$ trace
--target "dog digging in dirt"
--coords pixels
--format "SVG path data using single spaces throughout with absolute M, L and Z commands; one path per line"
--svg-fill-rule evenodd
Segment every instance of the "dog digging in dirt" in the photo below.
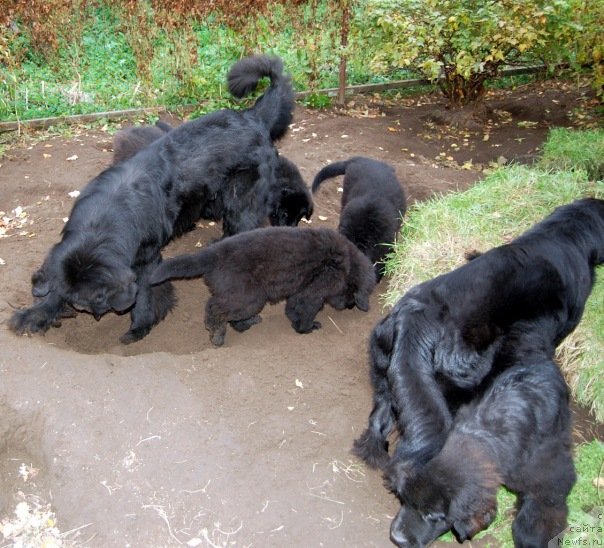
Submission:
M 421 548 L 429 545 L 451 528 L 460 542 L 470 539 L 493 522 L 497 509 L 497 492 L 501 483 L 518 495 L 517 513 L 512 526 L 514 545 L 519 548 L 544 547 L 565 529 L 568 510 L 566 500 L 576 478 L 572 459 L 571 440 L 571 421 L 566 384 L 556 364 L 550 358 L 539 356 L 538 352 L 498 375 L 486 393 L 459 410 L 442 450 L 423 467 L 410 475 L 394 466 L 386 474 L 387 482 L 403 504 L 391 525 L 391 541 L 401 548 Z
M 384 274 L 383 260 L 400 229 L 403 216 L 406 210 L 406 198 L 402 187 L 396 176 L 394 169 L 386 163 L 373 159 L 357 156 L 344 161 L 336 162 L 323 167 L 314 178 L 312 185 L 312 193 L 315 194 L 324 180 L 344 174 L 340 219 L 338 230 L 357 246 L 374 263 L 379 281 Z
M 296 165 L 285 157 L 279 154 L 274 182 L 269 188 L 269 221 L 272 226 L 297 226 L 303 217 L 310 221 L 313 211 L 312 196 Z M 153 126 L 140 126 L 123 129 L 115 134 L 113 142 L 113 165 L 117 164 L 133 156 L 139 151 L 161 137 L 172 128 L 164 122 L 159 121 Z M 222 220 L 223 212 L 222 196 L 218 194 L 210 203 L 203 208 L 200 217 L 206 219 L 217 221 Z M 238 182 L 244 186 L 253 185 L 253 173 L 242 173 Z M 249 182 L 242 182 L 243 177 L 252 178 Z
M 604 263 L 604 200 L 585 198 L 558 208 L 546 218 L 509 243 L 489 250 L 450 272 L 414 286 L 397 303 L 388 315 L 376 325 L 371 335 L 369 347 L 374 403 L 367 428 L 354 444 L 353 452 L 370 465 L 385 470 L 396 464 L 400 474 L 410 474 L 436 456 L 443 447 L 457 408 L 486 390 L 494 379 L 511 365 L 530 362 L 534 354 L 552 359 L 557 346 L 579 323 L 594 282 L 596 266 Z M 395 428 L 400 435 L 392 457 L 388 451 L 388 437 Z
M 286 301 L 285 313 L 297 333 L 308 333 L 322 326 L 314 319 L 326 303 L 338 310 L 356 307 L 363 311 L 369 310 L 369 297 L 375 285 L 374 269 L 368 258 L 343 236 L 330 229 L 302 229 L 290 227 L 269 227 L 254 230 L 223 239 L 194 254 L 168 259 L 161 263 L 151 276 L 151 284 L 162 283 L 167 279 L 202 277 L 211 294 L 205 309 L 205 325 L 213 345 L 220 346 L 224 343 L 227 323 L 241 333 L 262 320 L 259 315 L 265 305 Z
M 290 78 L 284 74 L 281 59 L 260 55 L 242 59 L 232 67 L 228 76 L 229 89 L 234 96 L 242 97 L 252 92 L 262 77 L 270 77 L 270 85 L 250 109 L 239 111 L 226 109 L 205 115 L 171 130 L 130 158 L 105 170 L 86 185 L 77 199 L 62 232 L 61 241 L 52 247 L 41 268 L 32 276 L 32 292 L 36 300 L 34 306 L 14 312 L 9 327 L 18 334 L 44 332 L 74 310 L 90 312 L 97 319 L 110 310 L 120 313 L 130 311 L 131 323 L 129 330 L 120 339 L 125 344 L 142 339 L 174 306 L 173 288 L 170 283 L 152 287 L 148 279 L 161 260 L 161 249 L 171 239 L 189 228 L 200 216 L 205 207 L 219 196 L 223 206 L 223 226 L 228 235 L 261 226 L 269 213 L 269 188 L 274 185 L 278 166 L 278 157 L 274 142 L 285 134 L 293 117 L 294 99 Z

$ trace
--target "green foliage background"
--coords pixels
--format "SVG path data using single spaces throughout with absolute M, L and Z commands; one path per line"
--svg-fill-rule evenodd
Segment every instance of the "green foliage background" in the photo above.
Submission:
M 347 57 L 347 84 L 375 83 L 408 77 L 445 75 L 438 83 L 454 105 L 470 103 L 481 99 L 485 80 L 497 74 L 503 63 L 546 61 L 550 63 L 568 62 L 576 71 L 588 63 L 595 89 L 601 90 L 604 79 L 602 32 L 604 25 L 604 3 L 599 0 L 557 0 L 530 2 L 515 0 L 309 0 L 200 1 L 186 0 L 28 0 L 0 0 L 0 120 L 10 120 L 160 105 L 173 106 L 196 104 L 202 112 L 224 105 L 229 99 L 223 85 L 228 67 L 241 56 L 254 52 L 274 53 L 282 56 L 298 90 L 312 90 L 337 86 L 340 58 Z M 350 30 L 346 47 L 341 46 L 341 24 L 344 7 L 351 9 Z M 312 94 L 310 103 L 322 107 L 328 102 Z

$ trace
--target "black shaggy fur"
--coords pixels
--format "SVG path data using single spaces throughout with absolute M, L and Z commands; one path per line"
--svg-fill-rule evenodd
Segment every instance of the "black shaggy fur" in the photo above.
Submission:
M 310 221 L 313 211 L 312 196 L 296 165 L 281 154 L 278 159 L 274 181 L 269 188 L 269 221 L 272 226 L 297 226 L 303 217 Z M 160 121 L 154 126 L 139 126 L 119 131 L 115 136 L 113 145 L 114 151 L 113 161 L 114 165 L 129 158 L 172 129 L 168 124 Z M 221 220 L 223 215 L 223 206 L 221 196 L 218 196 L 202 209 L 200 217 L 217 221 Z M 246 186 L 253 185 L 256 174 L 250 171 L 247 175 L 248 181 L 239 180 L 238 184 Z
M 76 201 L 59 243 L 52 248 L 43 265 L 32 277 L 32 292 L 39 300 L 32 307 L 14 312 L 9 325 L 17 333 L 44 332 L 72 307 L 90 312 L 97 318 L 110 310 L 120 312 L 131 311 L 131 327 L 121 340 L 128 343 L 141 339 L 168 313 L 175 301 L 170 283 L 151 288 L 149 276 L 161 260 L 160 250 L 172 237 L 180 235 L 217 200 L 222 202 L 223 228 L 228 235 L 260 226 L 268 215 L 269 189 L 275 182 L 278 160 L 273 141 L 283 136 L 292 118 L 294 99 L 290 78 L 282 74 L 282 61 L 277 57 L 253 56 L 235 64 L 228 75 L 232 93 L 239 98 L 263 76 L 270 76 L 271 84 L 251 109 L 240 111 L 227 109 L 206 115 L 175 128 L 128 159 L 106 170 L 87 184 Z
M 403 189 L 396 176 L 394 169 L 386 163 L 365 157 L 353 157 L 347 160 L 330 164 L 321 169 L 312 182 L 313 195 L 324 180 L 340 175 L 344 175 L 342 205 L 338 230 L 357 246 L 375 265 L 377 275 L 380 280 L 384 273 L 383 260 L 401 227 L 402 218 L 406 210 L 406 198 Z
M 401 548 L 421 548 L 427 546 L 445 531 L 452 529 L 460 542 L 471 538 L 490 524 L 496 515 L 496 498 L 499 485 L 504 484 L 517 495 L 517 515 L 511 527 L 516 548 L 543 548 L 566 528 L 567 508 L 566 499 L 575 481 L 571 449 L 571 424 L 566 384 L 556 365 L 549 358 L 529 357 L 520 361 L 497 377 L 483 396 L 459 410 L 451 431 L 441 451 L 415 473 L 407 476 L 394 466 L 387 479 L 403 505 L 391 525 L 391 540 Z
M 160 138 L 173 129 L 170 125 L 158 120 L 154 126 L 140 126 L 130 127 L 119 131 L 114 135 L 113 142 L 113 157 L 112 164 L 116 165 L 132 157 L 139 151 L 156 140 Z
M 244 331 L 261 320 L 259 314 L 267 303 L 273 304 L 286 300 L 285 313 L 298 333 L 308 333 L 321 326 L 314 318 L 326 303 L 338 310 L 356 307 L 366 312 L 369 307 L 369 298 L 375 284 L 373 268 L 368 259 L 344 237 L 329 229 L 301 229 L 289 227 L 271 227 L 258 229 L 220 240 L 197 253 L 166 260 L 159 265 L 152 275 L 151 282 L 155 284 L 173 278 L 189 278 L 202 276 L 212 295 L 206 304 L 205 321 L 212 343 L 218 346 L 223 345 L 228 322 L 236 331 Z
M 594 282 L 595 266 L 604 263 L 604 200 L 586 198 L 558 208 L 551 215 L 511 242 L 479 255 L 455 270 L 413 287 L 402 297 L 389 314 L 377 324 L 372 333 L 370 343 L 371 376 L 374 392 L 374 406 L 369 418 L 369 427 L 355 442 L 353 451 L 371 465 L 385 469 L 390 461 L 387 438 L 396 425 L 400 436 L 392 460 L 403 468 L 412 469 L 425 463 L 439 452 L 444 443 L 458 405 L 484 390 L 496 376 L 532 353 L 552 358 L 556 346 L 578 325 Z

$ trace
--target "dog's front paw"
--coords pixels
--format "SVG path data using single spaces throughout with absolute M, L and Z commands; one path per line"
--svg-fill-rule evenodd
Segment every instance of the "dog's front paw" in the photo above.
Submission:
M 322 324 L 318 321 L 314 321 L 312 325 L 311 331 L 313 330 L 317 330 L 322 328 Z
M 219 347 L 223 345 L 225 339 L 225 335 L 221 333 L 214 333 L 210 335 L 210 340 L 212 344 Z
M 58 318 L 54 315 L 49 315 L 47 310 L 33 306 L 31 308 L 15 311 L 9 322 L 9 328 L 14 332 L 19 335 L 27 333 L 45 333 Z
M 256 315 L 244 320 L 234 320 L 229 322 L 233 329 L 239 332 L 243 332 L 247 330 L 252 326 L 262 322 L 262 318 L 258 315 Z
M 384 470 L 388 464 L 390 458 L 388 452 L 388 441 L 372 434 L 371 430 L 367 429 L 353 444 L 352 453 L 360 458 L 367 463 L 370 467 Z
M 120 337 L 120 342 L 126 345 L 140 340 L 146 336 L 150 331 L 151 327 L 147 327 L 143 328 L 135 328 L 130 330 Z

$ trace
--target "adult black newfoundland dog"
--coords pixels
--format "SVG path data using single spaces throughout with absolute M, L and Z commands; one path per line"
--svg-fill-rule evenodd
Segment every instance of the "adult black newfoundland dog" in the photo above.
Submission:
M 355 441 L 353 451 L 370 465 L 385 469 L 395 464 L 402 476 L 429 461 L 441 450 L 451 426 L 457 405 L 481 393 L 497 375 L 512 365 L 525 362 L 527 357 L 534 353 L 551 358 L 557 345 L 578 325 L 594 282 L 595 266 L 604 263 L 604 200 L 586 198 L 558 208 L 548 217 L 510 243 L 490 250 L 452 271 L 411 288 L 373 330 L 370 341 L 371 378 L 374 391 L 374 403 L 367 430 Z M 389 455 L 387 438 L 396 425 L 400 436 L 392 460 Z
M 209 114 L 175 128 L 128 159 L 109 168 L 87 184 L 76 201 L 59 243 L 54 246 L 32 279 L 32 293 L 38 300 L 32 307 L 15 312 L 9 326 L 17 333 L 44 332 L 71 308 L 92 313 L 97 318 L 111 310 L 118 312 L 131 311 L 131 327 L 121 338 L 122 343 L 130 343 L 144 337 L 154 325 L 163 319 L 174 303 L 173 290 L 169 283 L 152 288 L 148 277 L 161 260 L 160 249 L 173 237 L 188 229 L 215 200 L 220 199 L 223 207 L 223 224 L 227 235 L 261 226 L 269 211 L 269 187 L 274 186 L 279 158 L 272 142 L 284 135 L 292 119 L 294 96 L 290 80 L 283 72 L 280 58 L 260 55 L 244 58 L 233 66 L 228 76 L 229 88 L 233 96 L 242 97 L 253 91 L 261 77 L 269 76 L 271 84 L 251 109 L 240 111 L 227 109 Z
M 269 221 L 272 226 L 297 226 L 303 217 L 310 221 L 313 211 L 312 196 L 296 165 L 281 154 L 277 161 L 275 178 L 269 188 Z M 123 129 L 115 134 L 113 144 L 113 165 L 117 164 L 133 156 L 142 149 L 161 137 L 172 128 L 164 122 L 158 121 L 155 126 L 140 126 Z M 217 195 L 207 206 L 202 209 L 200 217 L 217 221 L 222 219 L 224 209 L 221 195 Z M 239 184 L 245 187 L 252 186 L 256 175 L 252 171 L 240 175 Z
M 565 529 L 568 510 L 566 499 L 575 481 L 571 450 L 571 424 L 566 383 L 555 364 L 550 358 L 532 357 L 512 366 L 497 377 L 483 396 L 459 410 L 452 428 L 441 451 L 415 473 L 407 476 L 396 474 L 388 478 L 392 488 L 402 502 L 402 506 L 391 525 L 391 539 L 398 547 L 419 548 L 427 546 L 445 531 L 452 529 L 460 542 L 471 538 L 490 524 L 496 515 L 498 487 L 503 484 L 518 495 L 517 514 L 512 527 L 514 546 L 522 548 L 541 548 Z
M 345 161 L 335 162 L 324 167 L 317 173 L 312 184 L 313 195 L 324 180 L 340 175 L 344 175 L 342 205 L 338 230 L 357 246 L 375 265 L 378 281 L 384 275 L 383 257 L 389 252 L 389 244 L 393 243 L 400 229 L 403 216 L 406 210 L 406 199 L 403 189 L 396 176 L 394 169 L 386 163 L 365 157 L 353 157 Z
M 286 300 L 285 312 L 293 327 L 298 333 L 308 333 L 322 326 L 314 318 L 326 303 L 338 310 L 356 307 L 364 311 L 368 311 L 370 295 L 375 285 L 374 271 L 370 261 L 347 239 L 333 230 L 325 229 L 301 229 L 290 227 L 269 227 L 254 230 L 223 239 L 194 254 L 168 259 L 161 263 L 151 276 L 151 283 L 156 284 L 172 278 L 189 278 L 202 276 L 211 293 L 205 309 L 205 324 L 213 344 L 219 346 L 223 345 L 228 322 L 236 331 L 244 331 L 261 321 L 259 314 L 267 303 L 273 304 Z

